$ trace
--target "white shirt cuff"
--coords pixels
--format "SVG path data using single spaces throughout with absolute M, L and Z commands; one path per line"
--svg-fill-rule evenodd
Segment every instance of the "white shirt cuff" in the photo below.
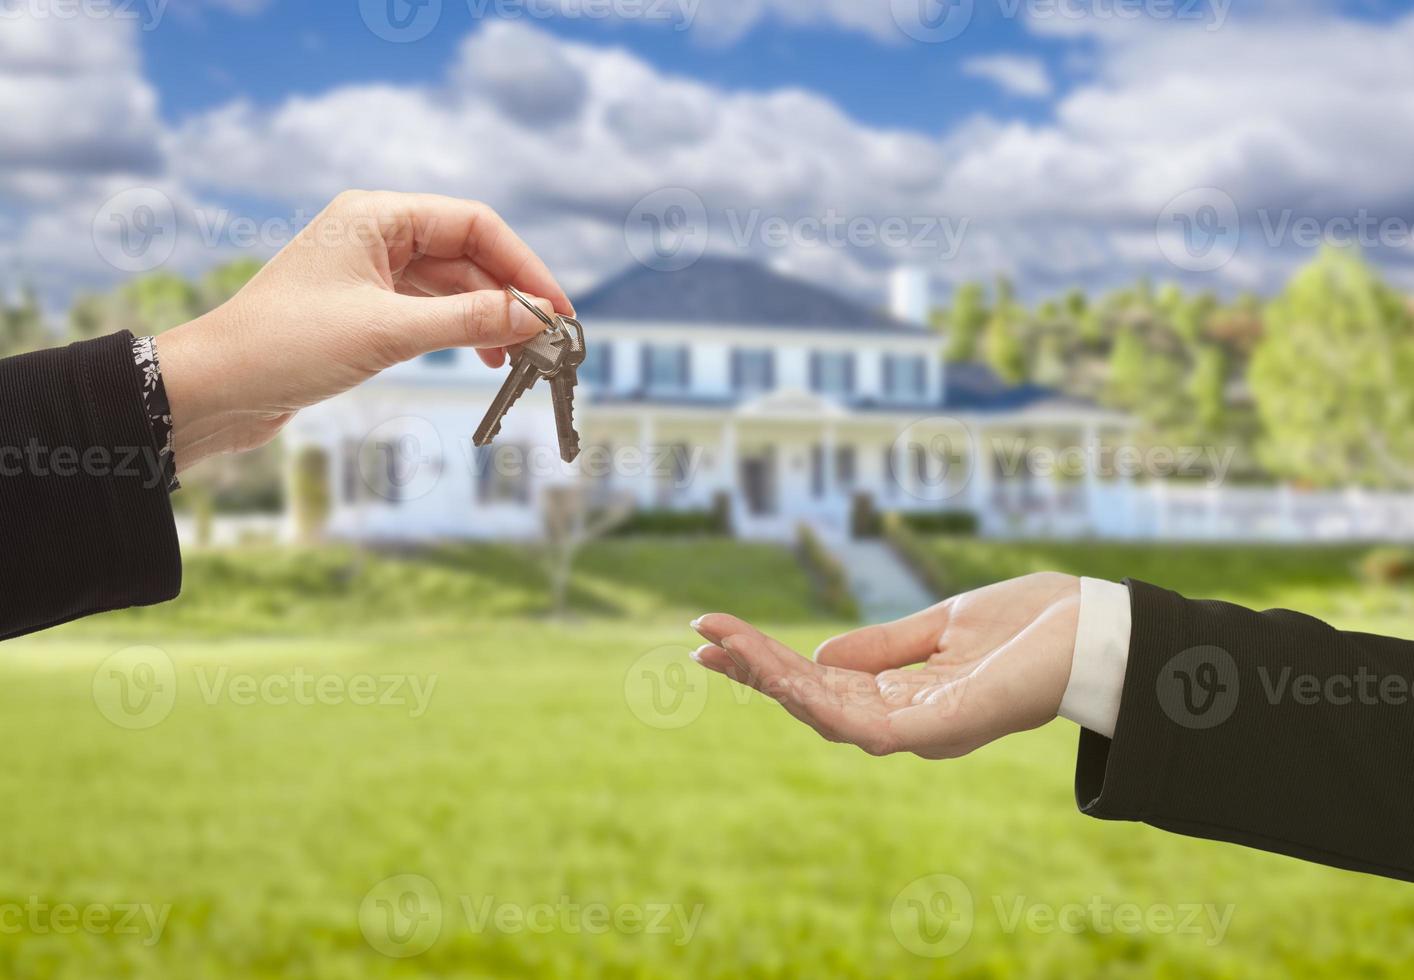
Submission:
M 1107 737 L 1113 737 L 1118 715 L 1126 670 L 1131 628 L 1130 596 L 1127 586 L 1098 579 L 1082 578 L 1078 626 L 1070 676 L 1059 710 L 1060 716 Z

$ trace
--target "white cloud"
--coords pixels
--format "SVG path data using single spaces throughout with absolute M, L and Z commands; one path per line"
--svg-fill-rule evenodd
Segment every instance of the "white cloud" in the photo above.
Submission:
M 116 171 L 151 171 L 161 164 L 156 148 L 160 132 L 156 94 L 143 75 L 137 51 L 136 23 L 118 18 L 38 17 L 21 8 L 8 8 L 0 22 L 0 188 L 33 173 L 110 173 Z
M 1052 82 L 1044 64 L 1037 58 L 1007 55 L 995 55 L 969 59 L 962 64 L 962 73 L 992 81 L 1006 92 L 1026 97 L 1041 98 L 1049 96 L 1053 90 Z
M 685 187 L 700 196 L 712 220 L 713 249 L 737 249 L 847 288 L 863 288 L 892 262 L 923 261 L 945 280 L 1008 273 L 1036 289 L 1179 275 L 1159 251 L 1154 224 L 1167 202 L 1191 187 L 1214 186 L 1231 195 L 1249 221 L 1260 207 L 1414 216 L 1414 84 L 1414 16 L 1384 25 L 1322 17 L 1275 21 L 1231 20 L 1218 32 L 1201 25 L 1108 24 L 1086 35 L 1086 74 L 1071 83 L 1045 123 L 977 117 L 935 137 L 865 125 L 819 94 L 800 89 L 734 91 L 664 72 L 623 49 L 565 42 L 524 22 L 490 22 L 468 37 L 440 78 L 425 85 L 347 85 L 265 106 L 236 100 L 164 130 L 131 33 L 23 29 L 0 37 L 0 92 L 1 195 L 24 202 L 34 213 L 9 216 L 7 237 L 76 281 L 94 272 L 72 240 L 115 182 L 157 182 L 185 207 L 228 199 L 265 201 L 266 215 L 296 217 L 350 186 L 425 190 L 485 199 L 502 211 L 576 290 L 631 261 L 623 223 L 636 201 L 660 187 Z M 772 242 L 736 231 L 754 215 L 792 228 L 833 216 L 878 228 L 887 218 L 967 222 L 961 250 L 945 256 L 934 238 L 897 247 Z M 1268 288 L 1309 253 L 1248 234 L 1237 256 L 1203 283 Z M 993 60 L 971 71 L 1037 94 L 1044 80 Z M 806 4 L 757 2 L 739 16 L 825 17 Z M 176 261 L 195 267 L 203 251 L 183 245 Z M 157 174 L 140 174 L 143 152 L 157 161 Z

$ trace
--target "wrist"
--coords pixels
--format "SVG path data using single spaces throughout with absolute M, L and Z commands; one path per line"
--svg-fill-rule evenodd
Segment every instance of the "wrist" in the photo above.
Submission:
M 160 335 L 155 341 L 171 412 L 173 452 L 178 473 L 209 457 L 238 450 L 242 416 L 247 414 L 238 401 L 244 386 L 234 374 L 226 350 L 223 307 Z

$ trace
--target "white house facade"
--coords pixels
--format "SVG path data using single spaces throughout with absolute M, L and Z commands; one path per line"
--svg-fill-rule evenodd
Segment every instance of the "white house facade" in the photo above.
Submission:
M 584 449 L 574 465 L 559 463 L 547 385 L 537 386 L 511 409 L 494 446 L 476 450 L 469 439 L 505 374 L 484 368 L 472 350 L 443 351 L 388 371 L 364 387 L 297 416 L 287 433 L 291 461 L 312 451 L 325 461 L 330 503 L 326 531 L 333 536 L 409 540 L 445 537 L 534 537 L 541 533 L 541 497 L 547 487 L 579 481 L 652 510 L 727 510 L 733 534 L 747 538 L 783 539 L 803 521 L 828 538 L 846 536 L 860 501 L 880 511 L 967 511 L 978 515 L 984 531 L 1063 534 L 1102 533 L 1116 519 L 1113 494 L 1092 466 L 1077 474 L 1041 474 L 1008 456 L 1007 446 L 1047 447 L 1056 452 L 1091 451 L 1131 430 L 1128 418 L 1036 386 L 1008 387 L 979 365 L 944 365 L 942 335 L 919 322 L 918 290 L 906 282 L 892 284 L 898 313 L 876 310 L 751 262 L 707 257 L 677 273 L 630 269 L 577 303 L 590 353 L 580 373 L 576 415 Z

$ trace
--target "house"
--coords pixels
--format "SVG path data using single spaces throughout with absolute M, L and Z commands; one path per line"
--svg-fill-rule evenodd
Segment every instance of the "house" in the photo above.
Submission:
M 331 535 L 388 539 L 537 536 L 541 531 L 540 496 L 549 485 L 578 480 L 633 498 L 640 508 L 728 509 L 734 533 L 746 538 L 785 539 L 804 521 L 828 538 L 848 535 L 856 497 L 883 511 L 971 511 L 990 532 L 1022 527 L 1033 533 L 1086 534 L 1102 526 L 1104 497 L 1097 472 L 1039 474 L 1007 447 L 1091 448 L 1131 427 L 1130 419 L 1038 386 L 1006 386 L 982 365 L 944 365 L 942 335 L 921 322 L 927 308 L 926 281 L 909 269 L 894 275 L 891 310 L 875 309 L 747 260 L 708 257 L 670 274 L 634 267 L 577 300 L 589 354 L 580 370 L 576 417 L 585 449 L 573 466 L 559 462 L 547 385 L 537 385 L 512 408 L 494 445 L 477 450 L 469 439 L 505 373 L 487 370 L 470 350 L 442 351 L 392 369 L 361 388 L 299 415 L 287 430 L 292 472 L 313 470 L 328 486 L 327 530 Z

